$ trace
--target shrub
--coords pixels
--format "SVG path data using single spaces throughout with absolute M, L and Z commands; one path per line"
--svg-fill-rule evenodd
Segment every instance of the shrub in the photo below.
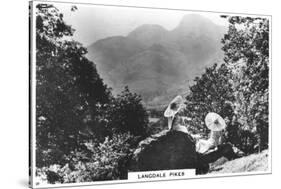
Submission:
M 114 99 L 112 99 L 112 101 L 108 108 L 108 112 L 106 112 L 106 114 L 108 122 L 108 126 L 114 130 L 116 131 L 125 132 L 129 132 L 134 135 L 137 136 L 144 136 L 147 134 L 148 116 L 146 110 L 141 102 L 142 98 L 138 95 L 130 92 L 128 87 L 125 87 L 124 91 L 120 94 Z
M 122 179 L 124 173 L 120 172 L 126 169 L 126 162 L 123 161 L 123 159 L 128 157 L 134 151 L 130 147 L 129 140 L 132 139 L 132 135 L 128 133 L 122 134 L 113 134 L 111 138 L 107 137 L 105 138 L 104 142 L 100 143 L 97 145 L 92 142 L 84 143 L 88 150 L 88 153 L 84 153 L 76 151 L 65 157 L 68 162 L 64 166 L 55 164 L 48 167 L 38 168 L 36 172 L 37 176 L 42 181 L 46 181 L 49 183 L 67 183 L 86 182 L 106 180 L 115 180 Z

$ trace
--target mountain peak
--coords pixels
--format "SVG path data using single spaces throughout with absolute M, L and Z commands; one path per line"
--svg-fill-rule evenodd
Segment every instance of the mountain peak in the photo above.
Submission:
M 155 43 L 161 43 L 165 38 L 168 32 L 166 29 L 159 25 L 155 24 L 145 24 L 138 27 L 134 30 L 128 34 L 128 38 L 134 39 L 146 46 L 150 46 Z
M 184 16 L 180 22 L 179 27 L 183 26 L 194 25 L 199 25 L 197 24 L 204 25 L 204 24 L 211 25 L 215 25 L 215 23 L 214 23 L 209 19 L 201 15 L 197 14 L 188 14 Z
M 138 27 L 128 34 L 128 37 L 133 37 L 133 36 L 138 34 L 141 33 L 145 33 L 143 32 L 148 33 L 149 31 L 150 35 L 152 33 L 162 32 L 166 32 L 166 29 L 163 27 L 159 25 L 155 24 L 144 24 Z
M 97 41 L 88 50 L 90 58 L 96 63 L 98 71 L 104 80 L 106 84 L 114 89 L 113 92 L 115 94 L 121 91 L 124 86 L 129 86 L 131 90 L 141 95 L 145 103 L 151 107 L 155 107 L 159 105 L 164 105 L 169 98 L 184 90 L 185 81 L 190 79 L 199 74 L 206 65 L 211 64 L 213 59 L 220 59 L 220 40 L 222 36 L 220 32 L 220 27 L 207 18 L 194 14 L 190 14 L 183 17 L 180 23 L 174 30 L 170 31 L 159 25 L 155 24 L 147 24 L 137 27 L 126 36 L 115 36 Z
M 219 25 L 216 24 L 208 18 L 205 17 L 201 15 L 195 14 L 188 14 L 184 16 L 177 27 L 172 31 L 177 33 L 174 35 L 185 36 L 191 35 L 194 37 L 198 36 L 199 37 L 203 35 L 203 36 L 207 34 L 209 36 L 217 36 L 220 31 Z

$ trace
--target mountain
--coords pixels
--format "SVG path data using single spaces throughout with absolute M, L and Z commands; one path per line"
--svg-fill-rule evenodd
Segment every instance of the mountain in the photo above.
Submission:
M 209 19 L 199 15 L 192 14 L 184 16 L 178 26 L 169 31 L 159 25 L 152 25 L 146 24 L 138 27 L 132 31 L 126 36 L 115 36 L 99 40 L 92 44 L 88 48 L 88 58 L 96 64 L 97 69 L 101 76 L 108 85 L 113 88 L 113 93 L 116 94 L 122 91 L 127 84 L 131 90 L 142 95 L 145 104 L 149 107 L 156 107 L 167 104 L 172 97 L 178 94 L 186 93 L 188 89 L 187 83 L 192 80 L 197 75 L 201 73 L 206 66 L 221 61 L 223 56 L 220 42 L 224 32 L 226 32 L 226 28 L 215 24 Z
M 152 25 L 146 24 L 138 27 L 136 29 L 129 33 L 127 37 L 131 39 L 134 39 L 138 41 L 145 46 L 148 47 L 154 44 L 161 44 L 165 43 L 167 37 L 169 33 L 169 31 L 168 31 L 161 26 L 159 25 Z

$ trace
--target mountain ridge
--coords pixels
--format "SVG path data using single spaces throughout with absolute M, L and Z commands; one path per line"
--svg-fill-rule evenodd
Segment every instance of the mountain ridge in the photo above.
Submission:
M 174 95 L 188 92 L 188 85 L 185 81 L 191 81 L 194 77 L 202 72 L 206 66 L 210 65 L 216 61 L 221 62 L 223 56 L 220 42 L 224 32 L 224 28 L 214 23 L 209 19 L 199 15 L 192 14 L 184 16 L 180 23 L 173 30 L 167 30 L 162 26 L 155 24 L 145 24 L 140 26 L 129 32 L 127 36 L 114 36 L 99 40 L 92 44 L 88 48 L 88 58 L 96 64 L 98 71 L 106 84 L 113 88 L 113 94 L 120 93 L 126 85 L 135 92 L 141 95 L 146 106 L 158 106 L 164 103 Z

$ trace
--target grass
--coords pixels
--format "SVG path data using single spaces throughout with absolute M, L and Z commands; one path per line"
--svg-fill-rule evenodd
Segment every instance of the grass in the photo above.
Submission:
M 226 161 L 228 160 L 226 158 L 222 158 L 218 160 L 210 165 L 210 172 L 207 174 L 212 174 L 231 173 L 250 172 L 257 171 L 267 171 L 268 169 L 268 150 L 265 150 L 260 153 L 254 154 L 253 154 L 230 161 Z

